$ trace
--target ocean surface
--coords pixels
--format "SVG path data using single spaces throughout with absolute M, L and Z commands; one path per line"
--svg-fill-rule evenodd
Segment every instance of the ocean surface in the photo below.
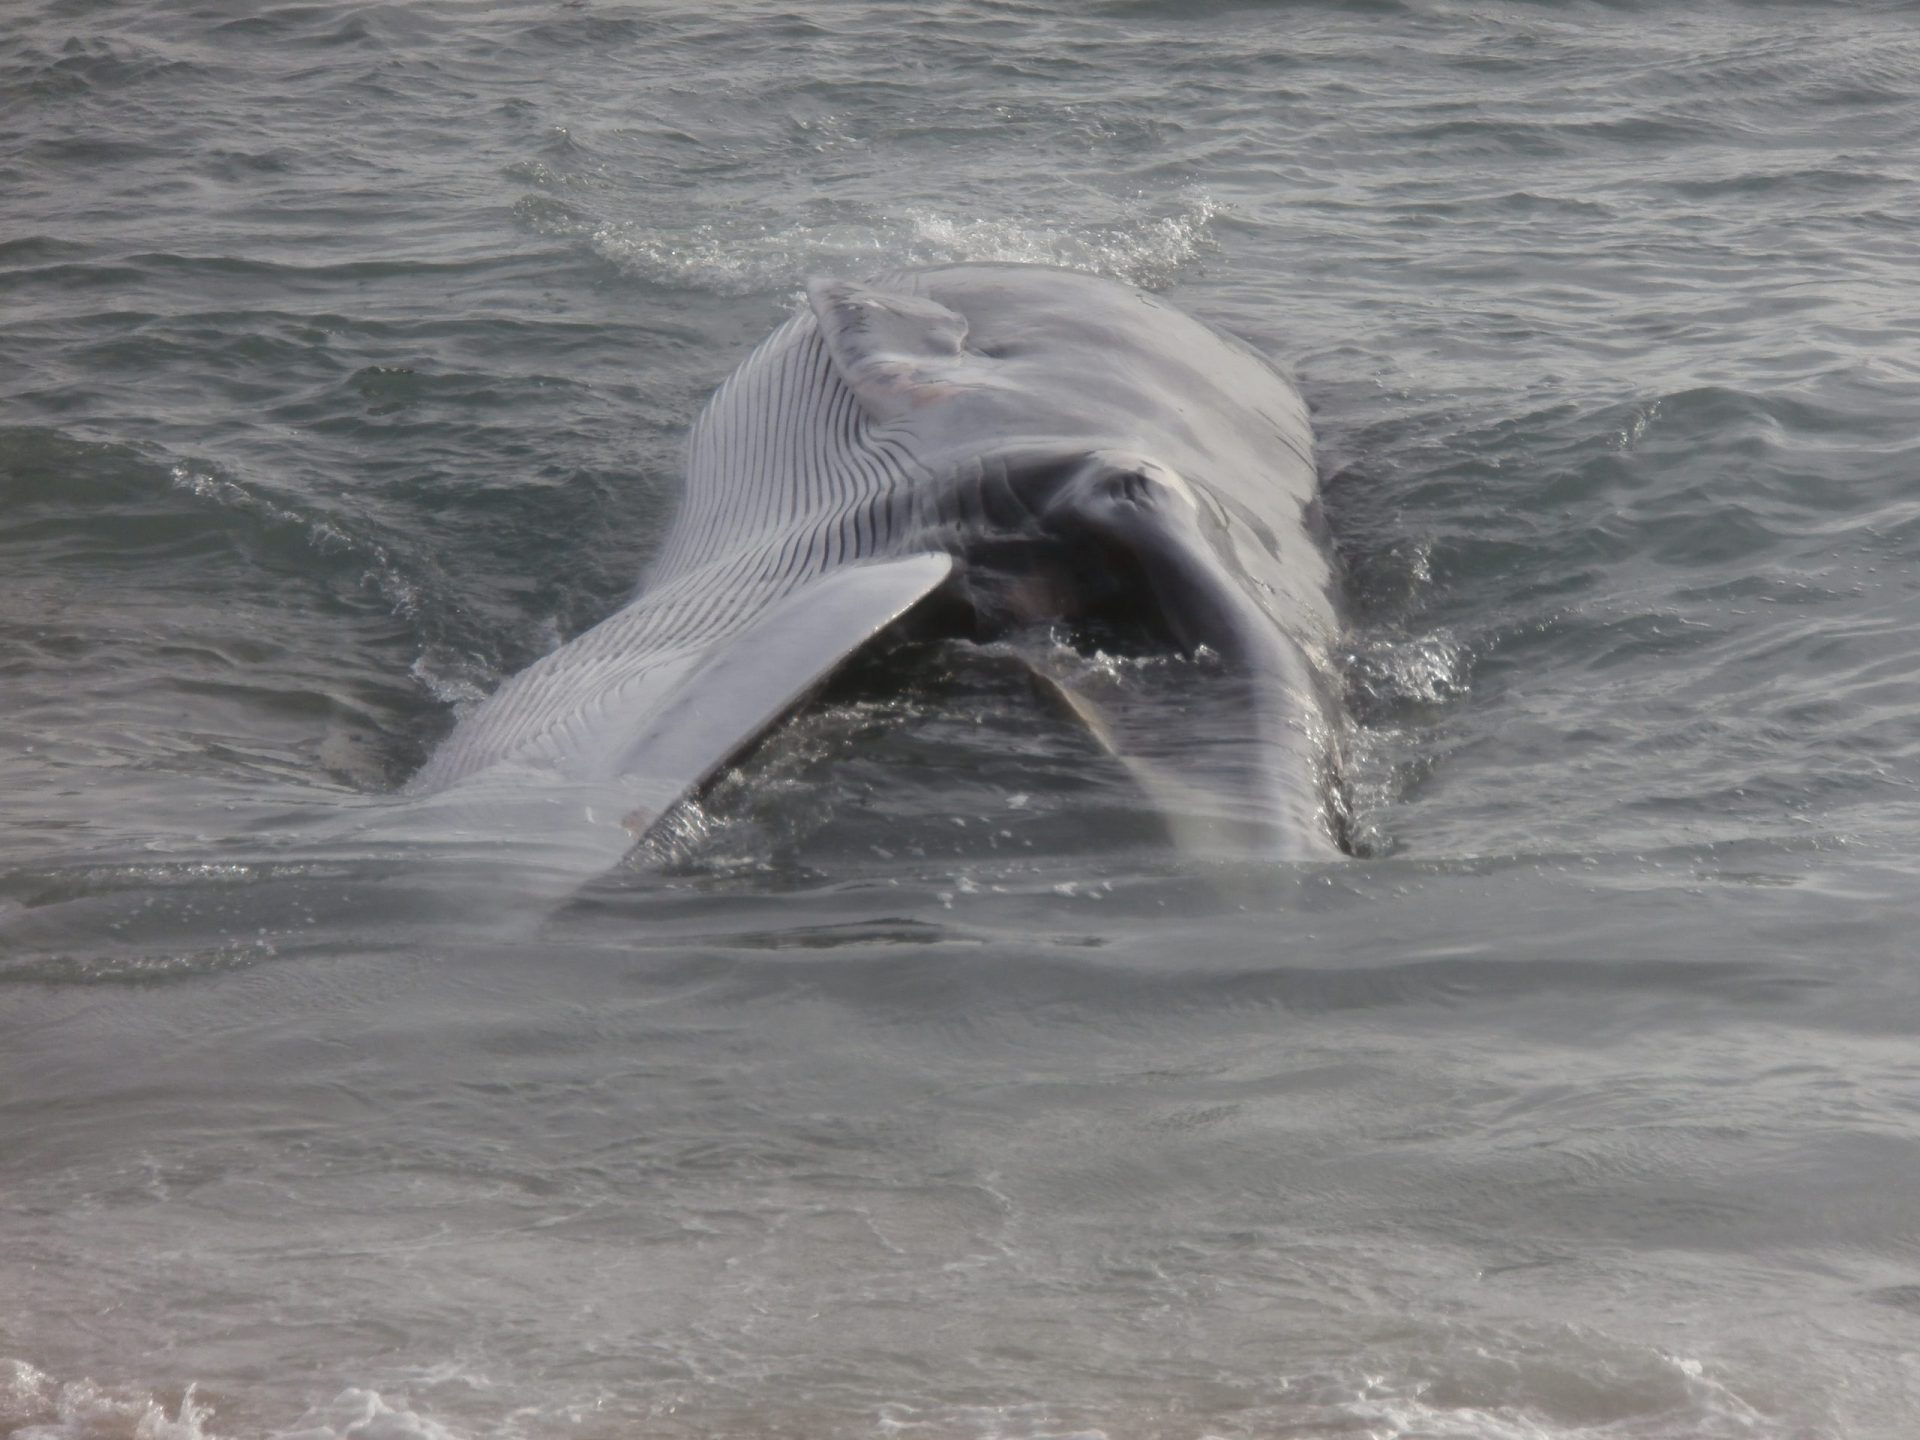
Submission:
M 0 14 L 0 1435 L 26 1440 L 482 1440 L 871 1437 L 875 1440 L 1705 1440 L 1920 1434 L 1920 10 L 1901 4 L 871 0 L 453 4 L 254 0 L 14 0 Z M 1122 771 L 983 646 L 928 642 L 865 659 L 626 863 L 525 936 L 474 923 L 458 902 L 459 856 L 357 857 L 322 838 L 341 817 L 377 811 L 475 700 L 631 594 L 675 509 L 684 433 L 709 391 L 821 276 L 975 259 L 1046 262 L 1145 285 L 1272 355 L 1309 398 L 1345 580 L 1355 860 L 1287 868 L 1185 859 Z

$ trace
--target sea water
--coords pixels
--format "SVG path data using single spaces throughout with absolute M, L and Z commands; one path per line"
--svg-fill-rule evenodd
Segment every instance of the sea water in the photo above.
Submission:
M 1920 1426 L 1920 642 L 1920 14 L 1901 4 L 825 0 L 464 5 L 210 0 L 17 0 L 0 17 L 0 1429 L 24 1439 L 539 1437 L 1430 1437 L 1523 1440 L 1906 1436 Z M 341 858 L 310 838 L 403 783 L 465 706 L 627 597 L 674 513 L 683 434 L 705 396 L 818 276 L 991 259 L 1070 266 L 1151 288 L 1272 355 L 1312 403 L 1349 617 L 1340 649 L 1357 860 L 1289 868 L 1209 867 L 1182 857 L 1122 771 L 988 647 L 934 642 L 865 659 L 622 867 L 525 937 L 463 923 L 439 868 Z

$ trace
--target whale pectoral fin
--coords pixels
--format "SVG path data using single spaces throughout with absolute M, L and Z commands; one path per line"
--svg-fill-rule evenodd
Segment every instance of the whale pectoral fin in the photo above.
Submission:
M 1151 617 L 1188 653 L 1184 661 L 1128 669 L 1028 660 L 1047 688 L 1127 767 L 1155 807 L 1166 814 L 1184 848 L 1290 859 L 1329 857 L 1339 852 L 1331 777 L 1338 736 L 1328 732 L 1323 679 L 1298 639 L 1277 624 L 1211 533 L 1200 505 L 1182 478 L 1140 457 L 1096 452 L 1056 499 L 1047 520 L 1060 531 L 1096 543 L 1143 580 Z
M 845 281 L 814 280 L 807 287 L 809 301 L 835 370 L 873 420 L 884 422 L 900 418 L 925 405 L 950 397 L 961 388 L 957 375 L 968 327 L 963 316 L 929 299 L 907 293 Z
M 1212 662 L 1161 659 L 1134 668 L 1056 652 L 1023 654 L 1038 691 L 1045 700 L 1083 726 L 1100 748 L 1122 767 L 1183 852 L 1207 859 L 1300 861 L 1335 858 L 1341 851 L 1318 763 L 1319 742 L 1302 727 L 1298 697 L 1285 694 L 1270 677 L 1231 672 Z
M 672 806 L 694 792 L 800 702 L 858 650 L 940 587 L 953 571 L 954 559 L 945 553 L 924 553 L 836 570 L 773 603 L 751 626 L 695 666 L 662 702 L 650 708 L 644 723 L 624 738 L 616 764 L 629 809 L 623 824 L 636 839 L 645 834 Z

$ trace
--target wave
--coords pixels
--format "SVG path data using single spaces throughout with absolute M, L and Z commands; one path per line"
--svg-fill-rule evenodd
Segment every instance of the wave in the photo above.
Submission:
M 1609 1371 L 1603 1387 L 1581 1371 L 1580 1349 L 1596 1349 L 1593 1337 L 1574 1336 L 1567 1354 L 1544 1347 L 1507 1355 L 1481 1350 L 1450 1358 L 1442 1374 L 1432 1360 L 1404 1374 L 1314 1372 L 1275 1380 L 1277 1395 L 1219 1418 L 1190 1433 L 1224 1436 L 1364 1433 L 1378 1440 L 1732 1440 L 1768 1433 L 1768 1418 L 1715 1378 L 1698 1359 L 1652 1350 L 1585 1356 Z M 21 1440 L 224 1440 L 248 1433 L 223 1422 L 222 1409 L 190 1383 L 173 1395 L 85 1380 L 63 1382 L 21 1360 L 0 1360 L 0 1430 Z M 761 1412 L 747 1405 L 725 1418 L 746 1431 L 871 1437 L 875 1440 L 1118 1440 L 1163 1432 L 1163 1417 L 1146 1412 L 1118 1418 L 1047 1401 L 947 1404 L 883 1399 L 861 1415 Z M 407 1397 L 351 1386 L 280 1427 L 263 1431 L 267 1440 L 508 1440 L 529 1433 L 526 1411 L 483 1425 L 452 1423 L 414 1408 Z M 689 1422 L 678 1418 L 646 1427 L 659 1433 L 686 1434 Z
M 63 1382 L 20 1359 L 0 1359 L 0 1432 L 20 1440 L 215 1440 L 220 1432 L 207 1428 L 212 1412 L 190 1383 L 173 1399 L 137 1388 L 106 1385 L 87 1379 Z
M 22 1359 L 0 1359 L 0 1433 L 22 1440 L 223 1440 L 251 1433 L 223 1422 L 223 1405 L 200 1394 L 200 1385 L 189 1383 L 172 1394 L 88 1379 L 62 1381 Z M 265 1432 L 270 1440 L 460 1440 L 464 1434 L 373 1390 L 349 1387 L 327 1402 L 313 1406 L 286 1427 Z

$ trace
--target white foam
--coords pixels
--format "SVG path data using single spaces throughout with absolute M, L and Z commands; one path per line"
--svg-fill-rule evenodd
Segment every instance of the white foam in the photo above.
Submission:
M 213 1440 L 214 1433 L 206 1427 L 212 1411 L 197 1400 L 194 1386 L 189 1384 L 171 1409 L 159 1398 L 145 1391 L 113 1389 L 85 1379 L 63 1383 L 24 1361 L 0 1358 L 0 1432 L 16 1440 L 148 1440 Z
M 87 1378 L 62 1382 L 23 1360 L 0 1358 L 0 1434 L 11 1440 L 228 1440 L 237 1433 L 219 1425 L 215 1407 L 199 1398 L 196 1385 L 188 1384 L 175 1404 L 138 1388 L 109 1386 Z M 270 1432 L 269 1440 L 465 1440 L 462 1434 L 371 1389 L 350 1388 L 301 1415 L 290 1428 Z
M 254 494 L 235 482 L 195 471 L 183 464 L 174 464 L 169 472 L 173 486 L 220 507 L 300 529 L 308 533 L 316 549 L 324 551 L 346 545 L 346 537 L 326 522 L 310 523 L 293 512 Z
M 445 647 L 433 647 L 420 655 L 410 667 L 409 672 L 435 700 L 462 711 L 475 705 L 489 693 L 487 682 L 493 678 L 485 666 L 473 657 L 455 652 Z
M 1748 1440 L 1782 1433 L 1778 1419 L 1754 1409 L 1693 1358 L 1650 1351 L 1613 1356 L 1613 1379 L 1637 1392 L 1595 1412 L 1591 1389 L 1581 1384 L 1555 1404 L 1556 1377 L 1566 1378 L 1550 1358 L 1476 1354 L 1445 1380 L 1379 1374 L 1303 1376 L 1282 1385 L 1285 1401 L 1239 1413 L 1231 1433 L 1362 1435 L 1371 1440 Z M 147 1391 L 111 1388 L 89 1380 L 60 1382 L 25 1361 L 0 1359 L 0 1432 L 14 1440 L 227 1440 L 235 1433 L 217 1424 L 217 1412 L 189 1385 L 172 1406 Z M 878 1440 L 1119 1440 L 1141 1431 L 1133 1418 L 1102 1418 L 1100 1424 L 1043 1402 L 933 1407 L 901 1401 L 881 1405 L 865 1424 L 826 1425 L 837 1433 L 871 1433 Z M 267 1440 L 468 1440 L 461 1432 L 373 1389 L 354 1387 L 306 1410 L 289 1427 L 269 1432 Z M 1196 1440 L 1218 1440 L 1216 1433 L 1200 1428 Z
M 1106 275 L 1144 286 L 1164 286 L 1210 246 L 1210 225 L 1221 209 L 1209 196 L 1195 193 L 1157 204 L 1140 198 L 1120 204 L 1105 218 L 1071 226 L 1018 216 L 981 217 L 921 206 L 849 220 L 781 222 L 741 215 L 671 229 L 652 219 L 589 222 L 559 215 L 538 222 L 545 231 L 581 237 L 593 251 L 635 277 L 665 287 L 734 295 L 792 290 L 817 273 L 857 274 L 895 266 L 998 261 L 1043 264 Z
M 402 1405 L 394 1405 L 376 1391 L 351 1387 L 325 1403 L 311 1408 L 289 1429 L 274 1432 L 270 1440 L 461 1440 L 457 1432 Z
M 1774 1424 L 1720 1386 L 1695 1376 L 1697 1404 L 1660 1413 L 1607 1419 L 1590 1424 L 1556 1422 L 1515 1408 L 1434 1405 L 1419 1395 L 1374 1394 L 1345 1408 L 1349 1423 L 1357 1422 L 1371 1440 L 1741 1440 L 1782 1434 Z
M 1552 1363 L 1518 1364 L 1519 1357 L 1477 1354 L 1449 1382 L 1379 1374 L 1303 1376 L 1284 1384 L 1286 1402 L 1236 1413 L 1229 1434 L 1358 1436 L 1370 1440 L 1754 1440 L 1787 1432 L 1709 1375 L 1702 1361 L 1653 1351 L 1613 1356 L 1623 1374 L 1637 1383 L 1638 1395 L 1595 1411 L 1591 1391 L 1574 1384 L 1570 1404 L 1550 1405 L 1558 1368 Z M 923 1408 L 906 1402 L 882 1406 L 873 1427 L 884 1440 L 1113 1440 L 1161 1428 L 1129 1418 L 1103 1418 L 1099 1429 L 1043 1403 Z M 1482 1388 L 1529 1391 L 1529 1403 L 1503 1403 L 1492 1394 L 1466 1398 Z M 1196 1427 L 1196 1440 L 1222 1440 L 1220 1432 Z M 1586 1416 L 1551 1414 L 1550 1408 L 1592 1411 Z M 1473 1383 L 1502 1376 L 1491 1388 Z

